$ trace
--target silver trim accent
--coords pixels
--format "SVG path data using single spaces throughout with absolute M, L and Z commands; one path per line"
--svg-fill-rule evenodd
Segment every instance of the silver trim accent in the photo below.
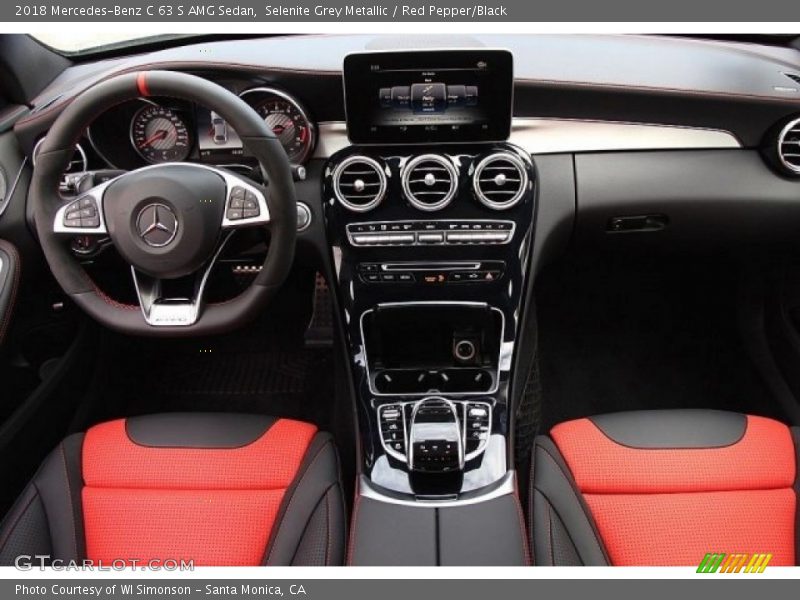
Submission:
M 10 187 L 7 186 L 5 197 L 0 200 L 0 216 L 2 216 L 10 204 L 25 169 L 28 163 L 29 157 L 24 156 L 15 177 L 13 182 Z
M 457 397 L 468 396 L 489 396 L 497 392 L 499 387 L 502 358 L 502 349 L 505 337 L 505 328 L 506 324 L 505 315 L 501 309 L 483 302 L 469 301 L 409 301 L 407 302 L 396 302 L 380 303 L 374 307 L 364 311 L 359 318 L 359 326 L 365 371 L 369 390 L 372 395 L 378 397 L 408 397 L 417 398 L 431 396 L 433 392 L 391 394 L 378 392 L 374 387 L 370 372 L 369 361 L 364 332 L 364 322 L 366 315 L 373 313 L 376 309 L 384 307 L 413 306 L 459 306 L 486 307 L 495 312 L 499 313 L 501 319 L 500 344 L 501 351 L 498 357 L 498 365 L 494 373 L 492 389 L 478 392 L 462 392 L 450 394 Z
M 226 185 L 225 206 L 223 212 L 222 228 L 227 229 L 266 224 L 270 222 L 270 215 L 265 195 L 254 185 L 239 177 L 227 171 L 203 164 L 187 162 L 169 162 L 150 165 L 122 174 L 91 189 L 84 193 L 79 195 L 77 199 L 90 196 L 95 199 L 100 219 L 100 226 L 96 228 L 68 228 L 63 225 L 64 215 L 67 209 L 76 199 L 71 199 L 59 208 L 55 216 L 53 229 L 55 233 L 78 234 L 103 234 L 107 233 L 103 207 L 104 194 L 108 186 L 126 176 L 148 170 L 178 166 L 208 170 L 222 177 Z M 229 220 L 226 215 L 232 187 L 242 187 L 255 195 L 258 201 L 260 214 L 258 216 L 245 218 L 238 220 Z
M 515 470 L 508 470 L 498 483 L 494 485 L 492 490 L 484 493 L 470 494 L 469 498 L 462 498 L 438 500 L 425 498 L 415 499 L 407 499 L 397 498 L 383 493 L 376 488 L 364 474 L 359 477 L 359 495 L 372 500 L 396 505 L 428 508 L 432 506 L 445 508 L 472 505 L 496 499 L 510 494 L 514 494 L 516 490 L 515 475 Z
M 458 360 L 465 361 L 471 360 L 476 356 L 477 350 L 474 344 L 471 340 L 459 340 L 455 345 L 453 351 L 455 356 Z M 463 346 L 467 349 L 466 353 L 459 349 Z
M 356 154 L 345 159 L 336 166 L 332 174 L 332 181 L 336 198 L 344 207 L 353 212 L 362 213 L 370 211 L 379 205 L 384 198 L 388 186 L 387 177 L 382 166 L 375 160 L 369 157 Z M 379 190 L 372 200 L 366 204 L 362 205 L 351 203 L 340 189 L 340 178 L 344 170 L 348 167 L 357 163 L 363 163 L 375 170 L 379 178 Z
M 441 223 L 501 223 L 510 224 L 511 228 L 507 230 L 488 231 L 466 230 L 454 232 L 443 229 L 428 230 L 404 233 L 392 231 L 352 232 L 351 227 L 359 225 L 394 225 L 398 223 L 428 223 L 430 220 L 416 220 L 412 219 L 397 221 L 372 221 L 351 223 L 346 226 L 346 230 L 349 243 L 354 246 L 376 247 L 398 245 L 430 245 L 430 242 L 420 242 L 419 236 L 426 234 L 442 234 L 442 241 L 434 242 L 439 245 L 448 245 L 450 238 L 458 245 L 466 243 L 502 245 L 508 244 L 513 240 L 516 229 L 516 222 L 502 219 L 443 219 Z M 452 233 L 460 233 L 468 237 L 457 239 L 447 236 Z M 405 235 L 403 239 L 387 239 L 388 236 Z M 485 235 L 478 238 L 473 237 L 473 234 L 494 234 L 487 238 Z M 414 238 L 408 241 L 408 236 Z
M 145 279 L 139 276 L 134 266 L 130 267 L 141 311 L 147 324 L 154 327 L 172 326 L 179 327 L 190 326 L 197 322 L 202 304 L 204 291 L 211 272 L 228 241 L 234 233 L 230 232 L 223 240 L 206 266 L 192 299 L 160 299 L 161 280 L 150 278 Z M 162 303 L 157 303 L 158 299 L 167 301 Z
M 411 205 L 420 210 L 428 212 L 432 212 L 440 210 L 446 207 L 454 198 L 458 188 L 458 172 L 454 164 L 443 155 L 429 153 L 416 156 L 404 165 L 402 171 L 401 180 L 403 192 L 406 198 Z M 410 178 L 415 169 L 423 162 L 433 162 L 438 164 L 445 168 L 450 178 L 450 186 L 448 191 L 442 199 L 435 203 L 431 204 L 427 204 L 423 202 L 412 193 L 410 189 Z
M 782 148 L 786 136 L 791 130 L 796 129 L 800 130 L 800 118 L 791 121 L 782 129 L 778 137 L 777 144 L 777 155 L 782 165 L 787 169 L 795 174 L 800 174 L 800 164 L 795 165 L 792 164 L 786 161 Z M 800 143 L 798 143 L 798 154 L 800 154 Z M 800 163 L 800 159 L 797 161 Z
M 509 209 L 516 205 L 524 196 L 527 190 L 529 181 L 528 174 L 526 166 L 520 158 L 512 153 L 503 151 L 491 154 L 480 161 L 474 170 L 472 183 L 475 195 L 483 205 L 493 210 L 500 211 Z M 498 202 L 487 197 L 481 186 L 480 176 L 486 168 L 499 161 L 508 161 L 513 167 L 517 169 L 520 178 L 518 190 L 511 198 L 502 202 Z
M 88 170 L 88 161 L 87 156 L 80 143 L 76 143 L 75 148 L 81 157 L 82 167 L 78 172 L 84 172 Z M 31 154 L 32 165 L 35 169 L 36 163 L 36 157 L 40 149 L 46 138 L 46 136 L 42 136 L 35 144 Z M 71 160 L 69 164 L 73 164 Z M 66 173 L 70 171 L 65 171 Z
M 299 201 L 296 204 L 298 215 L 298 223 L 297 232 L 302 232 L 307 230 L 311 226 L 312 220 L 312 214 L 310 209 L 307 204 Z M 301 212 L 306 216 L 306 220 L 304 225 L 300 225 L 300 220 L 299 216 Z
M 103 204 L 103 199 L 105 191 L 116 178 L 107 181 L 79 195 L 75 198 L 71 198 L 57 210 L 54 220 L 53 227 L 54 233 L 59 234 L 80 235 L 107 234 L 108 232 L 104 215 Z M 66 213 L 71 205 L 87 196 L 94 199 L 99 219 L 99 226 L 95 228 L 81 227 L 65 227 L 64 222 Z
M 411 261 L 401 262 L 393 261 L 381 263 L 381 270 L 389 272 L 394 271 L 451 271 L 480 270 L 482 263 L 477 261 L 427 261 L 423 262 L 417 261 Z
M 309 118 L 308 113 L 302 104 L 296 98 L 284 91 L 276 88 L 262 86 L 245 90 L 238 94 L 243 100 L 248 94 L 257 93 L 271 94 L 279 97 L 293 105 L 306 122 L 309 128 L 310 136 L 310 141 L 300 159 L 292 164 L 301 165 L 306 162 L 315 150 L 318 138 L 318 129 L 316 124 Z M 255 110 L 256 106 L 250 105 Z
M 457 408 L 453 402 L 441 396 L 428 396 L 416 402 L 413 409 L 410 418 L 411 428 L 408 437 L 408 441 L 406 451 L 408 458 L 407 463 L 411 471 L 415 470 L 414 467 L 414 457 L 413 446 L 416 439 L 415 434 L 416 418 L 419 411 L 425 404 L 431 401 L 439 401 L 445 403 L 450 410 L 453 418 L 457 434 L 456 438 L 458 458 L 458 462 L 457 471 L 463 471 L 465 465 L 464 448 L 464 433 L 462 430 L 462 422 Z
M 742 144 L 731 132 L 723 130 L 660 124 L 591 120 L 519 117 L 512 119 L 512 131 L 508 141 L 522 148 L 530 154 L 574 153 L 589 152 L 645 150 L 742 148 Z M 323 122 L 318 124 L 319 140 L 314 157 L 325 159 L 350 146 L 345 122 Z

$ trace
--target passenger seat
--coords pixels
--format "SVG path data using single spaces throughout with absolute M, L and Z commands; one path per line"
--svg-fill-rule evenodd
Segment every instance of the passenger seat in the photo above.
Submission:
M 798 522 L 798 454 L 800 429 L 763 417 L 708 410 L 655 410 L 610 414 L 561 423 L 536 441 L 533 449 L 530 500 L 531 545 L 536 565 L 698 566 L 707 553 L 771 554 L 770 566 L 798 565 L 800 537 Z

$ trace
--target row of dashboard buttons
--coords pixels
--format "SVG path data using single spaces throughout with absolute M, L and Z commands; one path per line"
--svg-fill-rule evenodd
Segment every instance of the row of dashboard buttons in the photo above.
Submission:
M 440 222 L 408 222 L 364 223 L 350 224 L 347 228 L 349 240 L 354 246 L 421 245 L 454 244 L 505 244 L 513 238 L 514 224 L 509 221 L 442 221 Z
M 351 242 L 357 246 L 404 245 L 453 244 L 500 244 L 507 243 L 511 238 L 512 233 L 508 232 L 439 232 L 412 234 L 351 234 Z
M 434 271 L 427 270 L 413 271 L 401 271 L 385 272 L 380 270 L 380 265 L 373 263 L 366 263 L 359 266 L 360 277 L 363 282 L 371 284 L 386 283 L 418 283 L 432 285 L 450 283 L 489 283 L 497 281 L 503 277 L 503 272 L 499 265 L 503 263 L 493 262 L 489 264 L 496 268 L 472 270 Z

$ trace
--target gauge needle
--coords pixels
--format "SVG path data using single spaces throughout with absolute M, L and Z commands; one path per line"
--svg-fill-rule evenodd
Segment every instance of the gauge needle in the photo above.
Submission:
M 140 144 L 139 148 L 143 149 L 151 144 L 164 138 L 167 136 L 168 132 L 167 130 L 161 129 L 156 132 Z

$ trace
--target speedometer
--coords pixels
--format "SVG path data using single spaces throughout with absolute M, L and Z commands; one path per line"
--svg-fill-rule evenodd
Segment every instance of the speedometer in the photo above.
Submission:
M 153 164 L 167 162 L 182 161 L 186 159 L 190 152 L 190 135 L 186 124 L 176 112 L 168 108 L 155 105 L 150 105 L 139 110 L 133 118 L 131 124 L 131 141 L 137 153 L 146 161 Z
M 304 163 L 313 149 L 315 138 L 315 131 L 314 126 L 301 106 L 296 100 L 278 90 L 267 88 L 256 88 L 241 94 L 255 109 L 280 141 L 291 163 L 299 165 Z

